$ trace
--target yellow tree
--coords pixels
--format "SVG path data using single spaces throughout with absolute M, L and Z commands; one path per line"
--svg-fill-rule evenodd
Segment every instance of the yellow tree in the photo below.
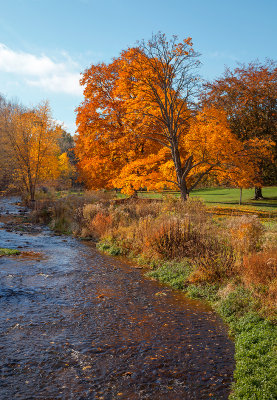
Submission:
M 176 35 L 168 41 L 164 34 L 158 33 L 147 42 L 142 41 L 137 47 L 123 52 L 121 56 L 122 66 L 119 72 L 119 78 L 116 92 L 126 101 L 126 116 L 123 122 L 128 126 L 135 126 L 137 135 L 142 136 L 148 140 L 158 143 L 163 147 L 168 149 L 175 170 L 174 179 L 170 183 L 175 184 L 181 193 L 181 197 L 185 200 L 189 192 L 187 184 L 187 177 L 193 163 L 193 157 L 192 153 L 180 155 L 180 146 L 183 136 L 187 135 L 193 114 L 192 110 L 198 84 L 198 78 L 194 71 L 199 66 L 198 55 L 193 49 L 190 37 L 178 42 Z
M 7 187 L 11 181 L 11 179 L 13 168 L 13 163 L 11 157 L 9 157 L 8 149 L 8 145 L 7 132 L 10 126 L 10 114 L 12 109 L 11 104 L 8 103 L 4 97 L 0 95 L 0 188 L 3 189 Z M 9 158 L 11 160 L 7 162 Z
M 57 140 L 61 132 L 60 127 L 54 124 L 50 114 L 48 103 L 43 103 L 36 108 L 31 110 L 25 110 L 19 107 L 14 107 L 10 110 L 7 123 L 8 125 L 5 131 L 7 142 L 7 150 L 14 164 L 13 179 L 16 184 L 26 192 L 31 201 L 35 201 L 35 195 L 38 184 L 45 180 L 56 179 L 59 174 L 58 165 L 58 158 L 59 150 Z
M 248 188 L 252 186 L 261 184 L 257 172 L 261 161 L 266 159 L 270 160 L 273 156 L 273 152 L 274 142 L 269 139 L 260 139 L 256 138 L 241 142 L 231 130 L 227 116 L 225 111 L 211 107 L 209 108 L 204 108 L 197 116 L 190 129 L 190 133 L 187 138 L 186 145 L 194 150 L 195 157 L 199 160 L 198 165 L 194 172 L 194 182 L 192 188 L 198 184 L 202 177 L 203 172 L 211 167 L 211 171 L 219 183 L 227 183 L 240 188 Z

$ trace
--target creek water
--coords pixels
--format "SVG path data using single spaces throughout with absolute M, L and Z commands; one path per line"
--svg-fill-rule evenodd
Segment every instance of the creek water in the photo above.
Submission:
M 22 250 L 21 256 L 0 257 L 0 396 L 1 400 L 26 399 L 64 400 L 122 399 L 126 400 L 141 399 L 161 400 L 166 399 L 228 399 L 234 366 L 234 346 L 228 337 L 226 327 L 211 309 L 199 302 L 190 300 L 180 293 L 144 277 L 143 272 L 126 262 L 101 254 L 90 244 L 65 236 L 56 236 L 45 227 L 34 226 L 25 222 L 21 207 L 14 205 L 15 198 L 0 198 L 0 247 L 15 248 Z

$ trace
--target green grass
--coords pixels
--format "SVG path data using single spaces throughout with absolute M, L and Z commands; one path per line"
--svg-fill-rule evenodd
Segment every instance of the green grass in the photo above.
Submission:
M 271 213 L 277 213 L 277 185 L 272 187 L 264 187 L 262 190 L 264 199 L 258 200 L 253 200 L 254 194 L 254 189 L 243 189 L 242 194 L 242 205 L 239 207 L 240 190 L 236 188 L 209 188 L 193 190 L 190 194 L 190 198 L 199 198 L 205 202 L 208 206 L 227 207 L 233 209 L 239 208 L 241 211 L 248 210 L 254 210 L 267 211 Z M 160 192 L 148 191 L 141 191 L 137 194 L 139 198 L 144 198 L 161 199 L 169 196 L 180 197 L 180 193 L 177 191 L 172 191 L 168 190 Z
M 154 270 L 147 273 L 147 276 L 160 281 L 167 284 L 170 284 L 173 288 L 183 290 L 185 287 L 185 282 L 190 274 L 191 272 L 191 267 L 187 264 L 183 262 L 178 263 L 174 262 L 167 261 L 169 262 L 163 262 L 161 266 Z
M 125 254 L 124 250 L 115 243 L 114 243 L 111 241 L 107 240 L 103 240 L 103 241 L 98 242 L 96 246 L 98 249 L 99 250 L 104 252 L 113 256 L 118 256 L 123 255 Z
M 207 188 L 192 191 L 191 197 L 197 197 L 201 198 L 204 202 L 209 203 L 237 204 L 239 203 L 240 194 L 240 190 L 235 188 Z M 243 189 L 242 194 L 242 203 L 249 205 L 259 205 L 277 207 L 277 186 L 273 187 L 266 187 L 262 189 L 264 199 L 258 200 L 253 200 L 254 194 L 254 189 Z
M 219 300 L 216 304 L 216 308 L 224 320 L 228 322 L 235 340 L 235 353 L 236 367 L 234 373 L 235 382 L 231 399 L 236 400 L 272 400 L 277 398 L 277 326 L 262 318 L 255 312 L 256 306 L 250 292 L 238 286 L 235 291 L 231 292 L 227 297 Z
M 190 269 L 179 264 L 170 263 L 164 264 L 155 270 L 147 273 L 147 275 L 164 283 L 168 284 L 174 288 L 184 290 L 189 297 L 208 301 L 229 325 L 230 329 L 230 334 L 234 337 L 235 345 L 235 355 L 236 365 L 234 373 L 235 381 L 232 388 L 231 400 L 272 400 L 277 398 L 277 326 L 259 316 L 256 312 L 256 304 L 252 297 L 250 292 L 239 286 L 225 297 L 220 296 L 219 286 L 207 284 L 203 285 L 186 285 L 186 281 L 189 275 Z
M 16 255 L 20 254 L 20 251 L 15 249 L 1 248 L 0 249 L 0 256 L 3 256 Z

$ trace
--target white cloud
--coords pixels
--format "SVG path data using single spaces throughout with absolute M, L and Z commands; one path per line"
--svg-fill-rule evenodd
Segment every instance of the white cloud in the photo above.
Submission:
M 49 76 L 43 76 L 38 78 L 34 80 L 28 79 L 25 81 L 30 85 L 39 87 L 53 92 L 70 94 L 77 95 L 82 95 L 82 90 L 79 84 L 80 75 L 77 73 L 72 73 L 66 72 L 63 74 L 52 74 Z
M 77 65 L 66 55 L 66 62 L 56 62 L 44 55 L 38 56 L 24 52 L 17 52 L 0 43 L 0 71 L 22 76 L 25 82 L 30 85 L 39 87 L 47 91 L 78 95 L 82 95 L 82 90 L 79 84 L 80 75 L 76 71 Z M 66 53 L 61 53 L 64 58 Z

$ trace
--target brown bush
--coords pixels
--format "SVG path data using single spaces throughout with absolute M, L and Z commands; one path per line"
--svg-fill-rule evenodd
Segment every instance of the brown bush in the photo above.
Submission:
M 276 319 L 277 301 L 277 249 L 265 250 L 259 253 L 249 255 L 244 257 L 243 264 L 240 272 L 245 285 L 251 289 L 254 296 L 258 298 L 264 310 L 269 316 L 275 315 Z
M 234 217 L 229 219 L 227 226 L 228 231 L 230 236 L 230 240 L 235 250 L 241 254 L 248 254 L 252 252 L 256 252 L 260 250 L 262 246 L 264 231 L 266 231 L 256 215 L 252 216 L 248 216 Z
M 150 245 L 162 258 L 171 259 L 182 257 L 194 257 L 201 252 L 202 252 L 205 247 L 205 239 L 201 232 L 197 231 L 188 220 L 183 220 L 172 217 L 161 223 L 148 239 Z
M 241 273 L 245 282 L 248 284 L 263 285 L 267 285 L 275 279 L 277 278 L 277 248 L 245 256 L 243 260 L 243 266 L 241 269 Z
M 195 272 L 191 275 L 190 280 L 191 283 L 202 282 L 208 282 L 213 283 L 222 281 L 233 276 L 236 272 L 236 258 L 233 249 L 225 243 L 221 243 L 216 237 L 208 242 L 204 250 L 195 258 L 193 263 L 195 268 Z
M 111 215 L 107 214 L 103 212 L 98 212 L 93 219 L 91 223 L 91 227 L 94 234 L 95 232 L 96 236 L 101 237 L 105 236 L 109 230 L 112 226 L 112 219 Z

